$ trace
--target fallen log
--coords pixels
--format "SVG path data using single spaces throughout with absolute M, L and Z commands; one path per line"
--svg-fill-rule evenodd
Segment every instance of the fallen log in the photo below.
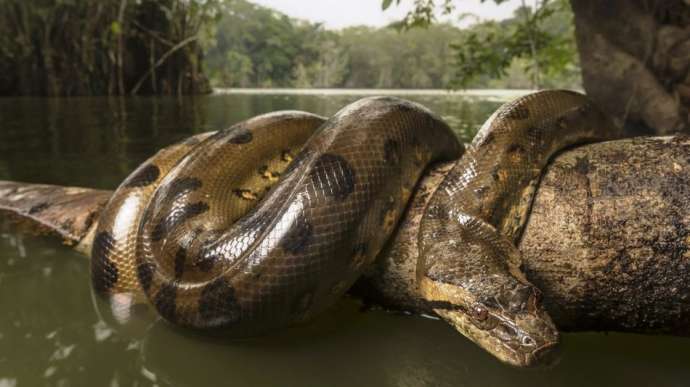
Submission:
M 523 255 L 523 269 L 531 281 L 542 290 L 545 306 L 560 329 L 567 331 L 602 330 L 690 335 L 690 135 L 658 138 L 639 138 L 587 145 L 560 154 L 549 166 L 540 184 L 529 219 L 518 245 Z M 434 313 L 418 296 L 415 284 L 418 226 L 428 198 L 453 164 L 444 164 L 433 169 L 421 183 L 396 235 L 380 258 L 381 262 L 362 278 L 352 291 L 357 295 L 388 307 L 401 308 L 423 313 Z
M 542 290 L 545 306 L 559 327 L 567 331 L 602 330 L 690 335 L 690 136 L 640 138 L 588 145 L 561 154 L 550 164 L 538 190 L 531 214 L 519 243 L 524 256 L 523 269 L 530 280 Z M 356 284 L 351 293 L 368 300 L 392 308 L 432 314 L 431 308 L 416 294 L 415 277 L 417 254 L 417 231 L 427 200 L 452 164 L 443 164 L 433 169 L 420 184 L 396 235 L 379 258 L 379 263 Z M 90 233 L 95 227 L 98 214 L 111 193 L 107 191 L 6 182 L 0 182 L 0 208 L 31 222 L 21 224 L 41 224 L 41 229 L 55 232 L 67 241 L 78 243 L 81 251 L 90 251 Z

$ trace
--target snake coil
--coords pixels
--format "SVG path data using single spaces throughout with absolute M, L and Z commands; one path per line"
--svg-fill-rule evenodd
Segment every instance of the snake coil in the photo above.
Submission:
M 92 288 L 115 303 L 146 298 L 163 318 L 178 325 L 197 328 L 221 328 L 233 335 L 252 335 L 307 319 L 333 304 L 374 260 L 395 229 L 418 180 L 430 163 L 457 159 L 464 150 L 446 124 L 421 105 L 395 98 L 372 97 L 350 104 L 328 120 L 308 113 L 292 111 L 264 114 L 218 132 L 201 134 L 161 150 L 132 173 L 115 192 L 101 216 L 92 248 Z M 616 128 L 580 94 L 563 91 L 548 91 L 530 94 L 502 107 L 488 120 L 467 151 L 434 194 L 420 230 L 419 292 L 434 306 L 437 313 L 470 338 L 502 360 L 517 365 L 531 365 L 558 342 L 558 333 L 539 302 L 539 292 L 519 270 L 520 256 L 514 244 L 525 221 L 539 177 L 550 157 L 559 150 L 577 143 L 612 138 Z

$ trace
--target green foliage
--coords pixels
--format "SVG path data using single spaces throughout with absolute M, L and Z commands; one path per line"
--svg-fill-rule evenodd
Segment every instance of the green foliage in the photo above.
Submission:
M 385 88 L 443 88 L 450 82 L 453 57 L 448 45 L 457 38 L 460 30 L 449 25 L 439 24 L 424 30 L 412 30 L 402 33 L 390 28 L 353 27 L 338 31 L 327 30 L 322 25 L 293 19 L 269 9 L 241 0 L 233 0 L 225 3 L 224 13 L 216 27 L 216 34 L 205 57 L 206 70 L 215 86 L 224 87 L 339 87 L 362 88 L 374 87 Z M 237 65 L 241 57 L 242 65 Z
M 367 27 L 353 27 L 341 31 L 341 41 L 350 58 L 347 78 L 342 86 L 349 87 L 402 88 L 444 88 L 450 80 L 453 57 L 448 45 L 458 37 L 460 30 L 450 25 L 439 24 L 426 29 L 417 29 L 402 33 L 390 28 L 379 29 Z
M 318 23 L 305 22 L 243 0 L 0 0 L 0 94 L 75 95 L 147 93 L 164 94 L 196 93 L 207 90 L 204 72 L 216 87 L 337 87 L 362 88 L 530 87 L 537 85 L 569 87 L 579 86 L 579 74 L 572 35 L 572 16 L 565 0 L 542 0 L 538 9 L 521 8 L 512 19 L 500 22 L 484 23 L 463 30 L 448 24 L 434 23 L 436 10 L 447 13 L 456 11 L 452 0 L 414 0 L 414 9 L 405 19 L 389 28 L 354 27 L 336 31 L 328 30 Z M 401 2 L 397 0 L 380 0 L 384 9 Z
M 213 85 L 219 87 L 318 87 L 377 88 L 517 87 L 526 88 L 539 84 L 566 87 L 578 87 L 579 78 L 572 32 L 572 22 L 568 7 L 559 8 L 566 0 L 557 0 L 537 12 L 523 7 L 513 18 L 502 22 L 483 23 L 464 30 L 448 24 L 432 23 L 435 9 L 441 7 L 442 12 L 453 12 L 453 3 L 448 0 L 416 0 L 414 11 L 403 21 L 388 28 L 354 27 L 336 31 L 327 30 L 321 25 L 290 18 L 273 10 L 241 0 L 226 0 L 223 4 L 219 23 L 215 27 L 215 35 L 206 42 L 205 67 Z M 399 0 L 382 1 L 383 9 L 397 4 Z M 531 60 L 534 47 L 539 61 Z M 411 28 L 422 25 L 426 28 Z
M 456 66 L 451 86 L 465 88 L 505 77 L 516 72 L 511 70 L 515 65 L 522 67 L 528 74 L 529 82 L 521 87 L 536 87 L 552 85 L 567 85 L 571 87 L 579 84 L 579 69 L 573 29 L 572 13 L 567 0 L 540 0 L 534 10 L 524 5 L 516 11 L 513 18 L 500 22 L 485 22 L 466 30 L 452 46 L 455 52 Z M 435 19 L 436 5 L 433 0 L 415 0 L 415 6 L 397 26 L 405 29 L 431 25 Z M 441 13 L 448 14 L 454 11 L 455 7 L 451 1 L 444 0 Z M 393 1 L 383 1 L 382 6 L 390 6 Z M 497 5 L 507 0 L 493 0 Z
M 134 92 L 171 94 L 203 92 L 205 83 L 199 68 L 202 52 L 198 41 L 217 18 L 220 0 L 189 1 L 185 0 L 102 0 L 96 1 L 62 0 L 0 0 L 0 95 L 81 95 L 124 94 Z
M 532 87 L 540 87 L 543 78 L 556 77 L 567 72 L 577 57 L 572 28 L 563 30 L 563 26 L 572 26 L 571 16 L 566 0 L 559 0 L 549 3 L 548 0 L 543 0 L 535 11 L 527 7 L 522 7 L 517 10 L 514 18 L 503 22 L 486 22 L 468 31 L 452 48 L 456 51 L 457 67 L 452 86 L 466 87 L 474 80 L 483 75 L 487 75 L 493 78 L 505 77 L 509 68 L 515 60 L 522 59 L 530 78 Z

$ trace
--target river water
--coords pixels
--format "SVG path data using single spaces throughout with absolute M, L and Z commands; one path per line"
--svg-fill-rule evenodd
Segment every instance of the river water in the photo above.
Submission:
M 0 387 L 37 386 L 335 386 L 690 386 L 690 340 L 685 338 L 658 337 L 623 334 L 580 333 L 564 335 L 561 360 L 549 369 L 519 370 L 498 363 L 443 322 L 427 318 L 362 308 L 356 300 L 346 299 L 312 323 L 262 338 L 234 341 L 182 331 L 143 316 L 126 328 L 110 324 L 99 302 L 92 299 L 87 259 L 53 239 L 23 234 L 5 223 L 0 228 Z M 0 179 L 113 189 L 132 169 L 160 148 L 195 133 L 221 129 L 256 114 L 283 109 L 298 109 L 328 115 L 371 91 L 252 92 L 227 90 L 210 96 L 183 98 L 146 98 L 0 99 Z M 464 141 L 468 141 L 493 110 L 516 92 L 449 93 L 380 91 L 381 94 L 399 94 L 423 104 L 440 114 Z

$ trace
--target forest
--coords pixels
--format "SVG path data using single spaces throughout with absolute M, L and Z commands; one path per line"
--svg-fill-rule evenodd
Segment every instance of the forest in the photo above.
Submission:
M 0 0 L 0 95 L 45 95 L 50 96 L 152 94 L 193 94 L 210 92 L 211 87 L 371 88 L 493 88 L 580 87 L 580 74 L 573 33 L 573 15 L 566 0 L 553 0 L 543 7 L 546 12 L 536 13 L 526 7 L 517 10 L 513 18 L 498 22 L 476 23 L 464 30 L 447 23 L 432 23 L 421 28 L 408 28 L 400 23 L 381 28 L 358 26 L 331 31 L 320 24 L 296 19 L 245 0 L 143 0 L 135 2 L 124 0 L 84 1 L 60 0 Z M 481 43 L 496 40 L 504 30 L 519 35 L 524 22 L 535 14 L 544 16 L 539 24 L 549 40 L 541 43 L 550 50 L 540 56 L 521 47 L 507 47 L 501 50 L 481 50 Z M 496 64 L 499 71 L 483 71 L 485 64 Z
M 572 12 L 566 1 L 555 1 L 549 4 L 549 11 L 542 27 L 553 40 L 549 59 L 554 62 L 541 77 L 541 82 L 535 81 L 532 57 L 511 52 L 500 53 L 500 60 L 510 61 L 504 73 L 481 75 L 469 81 L 462 78 L 464 70 L 458 58 L 474 43 L 473 51 L 479 52 L 476 39 L 483 40 L 497 35 L 498 31 L 515 29 L 529 13 L 529 9 L 518 9 L 513 18 L 498 22 L 478 23 L 467 29 L 461 29 L 448 23 L 436 23 L 420 28 L 403 28 L 395 24 L 381 28 L 359 26 L 336 30 L 330 30 L 319 24 L 291 18 L 274 10 L 256 5 L 244 0 L 233 0 L 226 3 L 222 15 L 208 44 L 205 56 L 205 69 L 213 85 L 217 87 L 382 88 L 489 88 L 580 87 L 580 78 L 573 32 Z

